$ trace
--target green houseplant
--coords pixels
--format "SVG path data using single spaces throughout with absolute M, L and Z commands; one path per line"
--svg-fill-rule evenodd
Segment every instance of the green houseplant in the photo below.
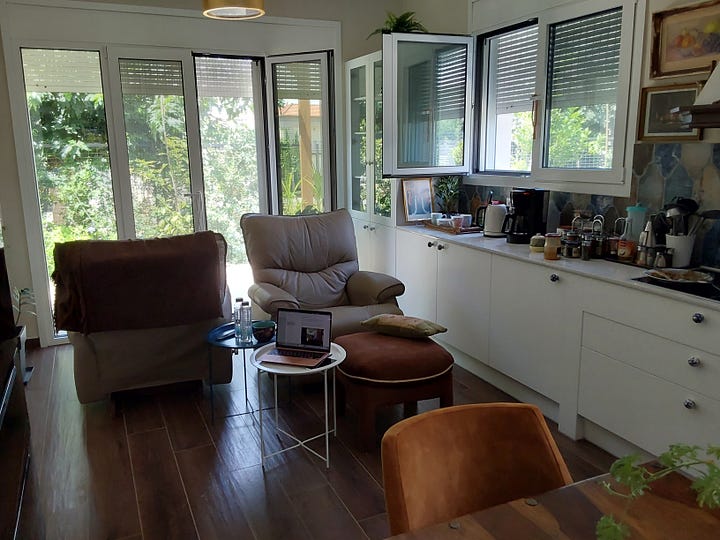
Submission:
M 449 215 L 458 211 L 458 205 L 460 192 L 461 180 L 461 176 L 442 176 L 437 179 L 435 183 L 434 190 L 440 212 Z
M 647 491 L 652 489 L 652 483 L 673 472 L 680 471 L 690 471 L 694 478 L 691 488 L 697 493 L 697 502 L 700 507 L 716 508 L 720 507 L 720 446 L 709 445 L 704 449 L 698 446 L 679 444 L 675 444 L 657 458 L 661 467 L 657 470 L 651 471 L 641 464 L 641 457 L 635 453 L 618 459 L 611 465 L 610 473 L 615 483 L 603 482 L 603 486 L 611 493 L 627 500 L 625 507 L 625 514 L 632 501 L 640 497 Z M 596 529 L 597 540 L 624 540 L 630 537 L 630 528 L 622 521 L 623 517 L 605 515 L 598 522 Z
M 409 11 L 398 16 L 388 11 L 384 26 L 376 29 L 367 37 L 369 38 L 377 34 L 382 34 L 394 32 L 417 32 L 426 33 L 427 31 L 423 24 L 415 19 L 415 12 Z

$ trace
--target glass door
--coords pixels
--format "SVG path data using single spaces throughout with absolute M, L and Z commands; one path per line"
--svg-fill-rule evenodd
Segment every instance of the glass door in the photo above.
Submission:
M 332 209 L 331 172 L 331 160 L 334 153 L 334 142 L 330 136 L 330 104 L 328 76 L 329 53 L 320 52 L 269 58 L 267 62 L 269 71 L 268 86 L 270 114 L 272 121 L 274 151 L 270 153 L 273 168 L 278 178 L 273 186 L 278 204 L 277 212 L 284 215 L 325 212 Z
M 37 215 L 28 231 L 40 338 L 44 346 L 56 339 L 51 308 L 54 302 L 54 287 L 50 280 L 54 267 L 53 252 L 55 243 L 81 239 L 109 240 L 118 238 L 115 197 L 112 180 L 106 104 L 99 50 L 21 48 L 21 55 L 26 107 L 38 206 L 25 210 Z
M 196 55 L 194 59 L 202 152 L 203 183 L 207 228 L 223 235 L 227 242 L 226 272 L 229 287 L 234 298 L 239 296 L 246 297 L 249 286 L 253 283 L 252 272 L 246 255 L 240 221 L 242 214 L 267 211 L 266 167 L 265 152 L 265 138 L 263 126 L 262 75 L 263 61 L 258 59 L 221 56 Z

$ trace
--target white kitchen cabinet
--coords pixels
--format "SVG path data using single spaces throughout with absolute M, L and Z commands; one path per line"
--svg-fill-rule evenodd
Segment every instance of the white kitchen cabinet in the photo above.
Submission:
M 395 275 L 395 228 L 388 226 L 356 218 L 352 218 L 355 231 L 360 269 L 393 275 Z
M 720 442 L 720 388 L 717 383 L 720 373 L 720 341 L 717 336 L 720 323 L 718 312 L 692 304 L 604 283 L 595 283 L 584 307 L 581 347 L 578 410 L 579 415 L 654 454 L 665 451 L 670 443 L 703 444 Z
M 408 231 L 398 226 L 396 230 L 396 277 L 405 284 L 406 292 L 397 299 L 400 307 L 406 315 L 436 321 L 437 291 L 437 284 L 438 276 L 437 267 L 438 247 L 446 244 L 432 236 Z
M 493 256 L 490 300 L 489 365 L 561 405 L 568 400 L 573 390 L 573 374 L 577 374 L 577 348 L 573 354 L 573 346 L 578 340 L 573 334 L 579 326 L 573 301 L 578 277 L 570 273 L 501 256 Z
M 406 293 L 397 299 L 405 314 L 437 322 L 448 329 L 447 333 L 439 334 L 437 338 L 484 362 L 487 352 L 487 335 L 489 311 L 489 280 L 491 261 L 491 254 L 468 248 L 427 235 L 398 228 L 396 244 L 397 262 L 397 276 L 406 286 Z

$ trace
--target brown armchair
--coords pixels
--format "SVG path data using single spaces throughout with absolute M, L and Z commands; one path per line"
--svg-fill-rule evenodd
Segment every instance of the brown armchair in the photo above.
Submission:
M 402 421 L 390 428 L 383 437 L 381 451 L 386 504 L 391 534 L 396 535 L 516 499 L 535 495 L 570 484 L 572 479 L 539 409 L 533 405 L 514 403 L 489 403 L 456 406 L 434 410 Z
M 274 318 L 278 308 L 327 310 L 333 313 L 333 337 L 361 331 L 360 322 L 375 315 L 388 313 L 402 314 L 395 297 L 404 294 L 404 285 L 394 277 L 375 272 L 359 271 L 355 236 L 351 217 L 346 209 L 342 209 L 324 214 L 296 216 L 276 216 L 260 214 L 244 214 L 241 220 L 247 255 L 251 265 L 255 282 L 248 291 L 252 301 Z

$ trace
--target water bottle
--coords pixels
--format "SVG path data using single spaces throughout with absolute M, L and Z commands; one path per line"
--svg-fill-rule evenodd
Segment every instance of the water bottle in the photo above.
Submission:
M 250 304 L 247 300 L 241 303 L 240 318 L 240 341 L 244 343 L 248 343 L 252 342 L 252 313 Z
M 233 318 L 235 335 L 236 340 L 241 338 L 241 309 L 243 301 L 243 298 L 239 297 L 235 299 L 233 314 Z

